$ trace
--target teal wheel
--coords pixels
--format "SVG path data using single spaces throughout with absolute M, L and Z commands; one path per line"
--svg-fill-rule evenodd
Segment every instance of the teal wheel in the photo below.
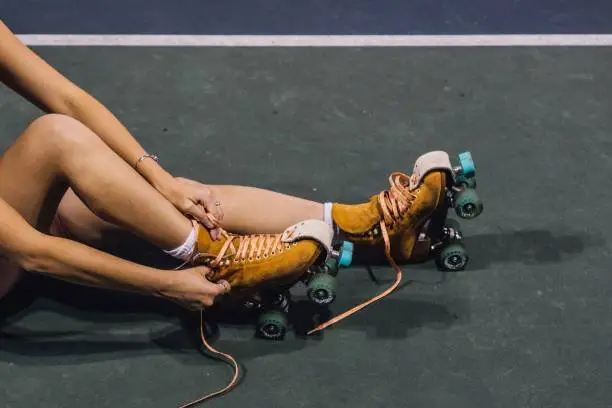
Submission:
M 348 241 L 344 241 L 342 245 L 338 251 L 338 257 L 334 256 L 329 258 L 326 262 L 325 266 L 328 272 L 333 275 L 336 275 L 338 271 L 341 267 L 345 268 L 350 266 L 352 262 L 353 252 L 353 244 Z
M 477 194 L 475 190 L 470 188 L 466 188 L 457 193 L 455 197 L 455 202 L 454 207 L 455 211 L 459 217 L 466 219 L 470 219 L 474 218 L 478 216 L 482 213 L 483 209 L 483 205 Z
M 467 251 L 463 245 L 459 243 L 452 243 L 441 250 L 436 259 L 436 264 L 440 270 L 454 272 L 464 270 L 469 261 L 469 257 Z
M 460 165 L 462 169 L 463 175 L 466 178 L 470 178 L 474 177 L 476 169 L 470 152 L 464 152 L 458 155 L 459 159 Z
M 316 274 L 308 284 L 307 291 L 307 296 L 313 303 L 321 305 L 327 305 L 332 303 L 336 297 L 336 288 L 337 286 L 335 277 L 328 274 Z
M 353 252 L 354 247 L 353 243 L 348 241 L 344 241 L 342 246 L 340 250 L 339 267 L 348 267 L 350 266 L 352 262 Z
M 262 338 L 274 340 L 282 339 L 285 335 L 288 323 L 286 314 L 280 311 L 273 310 L 271 311 L 267 311 L 261 314 L 258 320 L 257 333 Z

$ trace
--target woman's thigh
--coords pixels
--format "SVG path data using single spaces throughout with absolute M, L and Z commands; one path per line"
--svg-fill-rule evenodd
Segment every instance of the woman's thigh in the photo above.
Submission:
M 65 181 L 60 177 L 54 155 L 53 149 L 46 149 L 37 145 L 36 141 L 39 137 L 34 137 L 33 132 L 42 132 L 46 124 L 46 119 L 40 118 L 28 127 L 10 148 L 5 151 L 0 157 L 0 197 L 10 205 L 30 224 L 35 228 L 43 232 L 48 233 L 51 223 L 67 187 Z M 4 258 L 0 258 L 0 297 L 7 293 L 15 284 L 23 273 L 18 266 L 14 265 Z
M 42 232 L 47 232 L 59 204 L 68 186 L 65 180 L 60 176 L 59 165 L 57 158 L 51 143 L 39 143 L 44 139 L 40 134 L 45 132 L 45 127 L 51 125 L 49 119 L 41 118 L 32 123 L 19 137 L 0 157 L 0 197 L 10 205 L 31 225 Z

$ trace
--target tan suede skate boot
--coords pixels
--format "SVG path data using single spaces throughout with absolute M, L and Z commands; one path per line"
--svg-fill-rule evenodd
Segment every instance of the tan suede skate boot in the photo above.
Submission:
M 377 259 L 386 254 L 385 245 L 387 240 L 390 247 L 390 254 L 396 262 L 420 261 L 419 256 L 414 251 L 417 239 L 424 225 L 444 202 L 447 184 L 447 172 L 450 168 L 450 161 L 444 152 L 432 152 L 418 158 L 412 176 L 396 172 L 389 177 L 390 189 L 371 197 L 368 202 L 354 205 L 334 204 L 332 208 L 332 218 L 336 225 L 345 235 L 347 239 L 355 244 L 355 252 L 371 259 Z
M 314 263 L 323 263 L 332 255 L 333 229 L 326 223 L 320 220 L 305 220 L 286 229 L 282 234 L 236 235 L 222 230 L 220 239 L 212 240 L 209 231 L 194 221 L 197 234 L 196 247 L 193 254 L 181 267 L 187 263 L 208 266 L 212 270 L 207 277 L 212 282 L 226 281 L 231 286 L 227 288 L 232 297 L 246 297 L 268 287 L 289 287 L 301 278 Z M 183 405 L 181 408 L 187 408 L 228 392 L 238 384 L 240 367 L 235 358 L 212 347 L 207 340 L 204 330 L 204 311 L 200 310 L 200 337 L 203 345 L 207 350 L 232 366 L 234 370 L 234 376 L 227 386 L 220 390 Z M 214 224 L 218 223 L 211 217 Z
M 429 248 L 419 248 L 419 236 L 427 223 L 444 204 L 448 178 L 453 173 L 448 153 L 438 151 L 428 153 L 418 158 L 411 176 L 397 172 L 390 176 L 390 189 L 371 197 L 368 202 L 355 205 L 333 204 L 331 211 L 332 220 L 342 233 L 343 237 L 355 244 L 355 258 L 378 259 L 384 256 L 396 271 L 396 279 L 392 286 L 382 293 L 312 329 L 309 334 L 318 332 L 344 319 L 393 292 L 401 284 L 402 272 L 396 262 L 420 261 L 429 254 Z
M 222 231 L 220 240 L 212 240 L 209 231 L 199 227 L 196 252 L 190 263 L 211 267 L 211 273 L 207 278 L 212 281 L 226 280 L 231 286 L 232 291 L 242 292 L 265 287 L 274 287 L 290 285 L 295 282 L 318 260 L 324 261 L 331 249 L 333 230 L 321 220 L 306 220 L 290 227 L 281 234 L 261 235 L 236 235 Z

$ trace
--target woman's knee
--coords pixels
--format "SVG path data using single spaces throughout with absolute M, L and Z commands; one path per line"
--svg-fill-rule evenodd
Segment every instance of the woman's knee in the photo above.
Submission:
M 84 125 L 77 120 L 68 116 L 60 114 L 48 114 L 40 117 L 33 121 L 22 135 L 20 142 L 27 144 L 28 150 L 40 152 L 47 155 L 61 155 L 69 152 L 74 153 L 75 149 L 91 148 L 93 144 L 100 142 L 99 138 L 90 130 Z

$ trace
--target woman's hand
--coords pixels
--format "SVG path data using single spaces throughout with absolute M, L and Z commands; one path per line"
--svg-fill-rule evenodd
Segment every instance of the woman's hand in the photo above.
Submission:
M 170 185 L 161 190 L 162 194 L 183 214 L 194 219 L 202 224 L 209 229 L 213 240 L 219 239 L 220 234 L 219 223 L 223 218 L 223 213 L 221 204 L 216 198 L 212 189 L 202 184 L 195 181 L 183 178 L 174 178 Z
M 227 281 L 220 281 L 216 283 L 211 282 L 205 277 L 211 270 L 205 267 L 197 267 L 175 271 L 164 271 L 163 273 L 173 273 L 171 285 L 158 292 L 157 295 L 175 302 L 191 310 L 199 310 L 213 305 L 216 298 L 230 292 L 231 288 Z

